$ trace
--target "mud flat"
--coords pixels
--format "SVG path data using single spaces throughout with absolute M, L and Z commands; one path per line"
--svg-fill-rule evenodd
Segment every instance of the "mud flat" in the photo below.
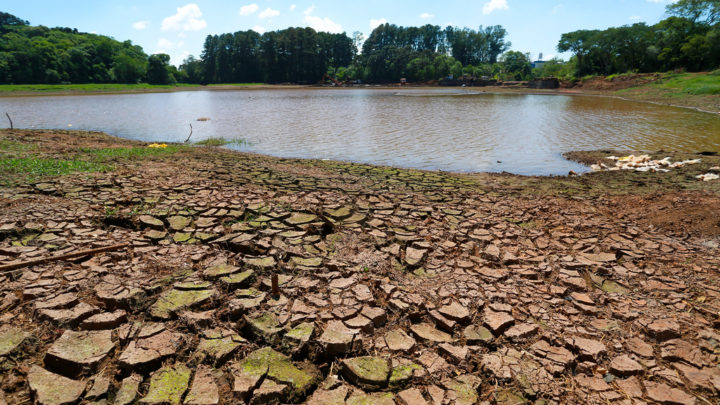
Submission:
M 281 159 L 205 147 L 154 147 L 97 133 L 5 130 L 0 139 L 0 403 L 199 404 L 238 403 L 386 404 L 651 403 L 675 404 L 718 403 L 720 336 L 719 182 L 701 182 L 695 177 L 720 164 L 718 156 L 672 154 L 674 159 L 700 157 L 703 162 L 667 173 L 605 172 L 569 177 L 526 177 L 502 174 L 459 175 L 324 161 Z M 111 246 L 111 251 L 21 267 L 29 261 Z M 588 164 L 620 152 L 600 151 L 572 155 Z

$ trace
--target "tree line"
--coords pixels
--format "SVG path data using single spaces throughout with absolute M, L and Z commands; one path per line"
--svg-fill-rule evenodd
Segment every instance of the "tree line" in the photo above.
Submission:
M 546 62 L 542 68 L 532 69 L 529 54 L 511 50 L 505 29 L 498 25 L 475 29 L 427 25 L 416 27 L 403 27 L 386 23 L 375 28 L 366 39 L 360 32 L 352 35 L 318 32 L 311 28 L 290 28 L 261 34 L 252 30 L 207 36 L 200 57 L 189 56 L 177 69 L 170 64 L 170 57 L 165 54 L 146 55 L 141 47 L 129 41 L 120 42 L 105 36 L 79 32 L 75 29 L 32 26 L 26 21 L 7 13 L 0 12 L 0 83 L 132 83 L 169 84 L 177 82 L 205 84 L 220 83 L 315 83 L 328 76 L 338 81 L 353 80 L 375 83 L 398 82 L 402 77 L 414 82 L 432 82 L 451 76 L 487 77 L 503 80 L 526 80 L 531 78 L 552 76 L 566 78 L 632 72 L 650 72 L 683 69 L 694 71 L 711 70 L 720 66 L 720 0 L 680 0 L 667 6 L 668 18 L 652 26 L 642 23 L 603 30 L 581 30 L 563 34 L 557 46 L 559 52 L 572 52 L 573 56 L 567 63 L 557 58 Z
M 571 51 L 574 55 L 570 62 L 573 67 L 573 73 L 579 77 L 587 75 L 605 75 L 630 72 L 653 72 L 686 69 L 692 71 L 712 70 L 720 67 L 720 0 L 681 0 L 666 6 L 669 17 L 652 26 L 641 23 L 602 30 L 580 30 L 563 34 L 558 44 L 558 51 L 562 52 Z

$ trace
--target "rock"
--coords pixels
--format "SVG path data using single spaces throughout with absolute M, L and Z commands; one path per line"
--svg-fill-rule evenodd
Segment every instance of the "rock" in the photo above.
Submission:
M 287 332 L 284 337 L 285 339 L 293 344 L 298 344 L 302 345 L 303 344 L 308 343 L 314 332 L 314 323 L 305 322 L 298 325 L 294 328 Z
M 38 318 L 48 320 L 57 325 L 62 327 L 67 326 L 76 326 L 84 320 L 100 311 L 97 307 L 83 302 L 81 302 L 69 309 L 45 309 L 38 311 Z
M 251 333 L 255 336 L 265 340 L 267 342 L 272 342 L 278 340 L 282 331 L 282 328 L 274 314 L 266 312 L 258 317 L 251 317 L 245 316 L 244 318 Z
M 193 357 L 202 360 L 200 361 L 210 360 L 211 364 L 216 367 L 220 366 L 239 349 L 241 345 L 239 342 L 246 341 L 238 335 L 233 334 L 233 335 L 224 336 L 219 336 L 216 338 L 208 339 L 202 338 L 197 347 L 196 352 Z
M 505 312 L 496 312 L 490 309 L 491 308 L 486 308 L 484 312 L 484 324 L 496 335 L 500 335 L 506 329 L 515 322 L 513 316 Z
M 618 376 L 623 376 L 623 377 L 635 375 L 640 373 L 644 370 L 641 365 L 626 355 L 622 355 L 614 358 L 611 362 L 609 368 L 610 372 Z
M 368 394 L 360 392 L 354 392 L 346 401 L 345 405 L 395 405 L 394 396 L 390 393 L 376 393 Z
M 409 362 L 411 363 L 403 364 L 399 365 L 393 368 L 390 375 L 388 384 L 390 388 L 396 389 L 409 383 L 416 374 L 416 372 L 421 371 L 422 367 L 415 363 Z
M 273 257 L 247 257 L 243 260 L 247 266 L 255 268 L 262 270 L 266 270 L 273 269 L 277 263 Z
M 647 325 L 647 330 L 650 335 L 651 336 L 660 341 L 663 341 L 671 339 L 680 337 L 680 326 L 674 321 L 667 319 L 659 319 L 661 320 L 656 320 Z
M 313 214 L 299 213 L 294 213 L 289 217 L 285 221 L 288 225 L 295 226 L 305 225 L 318 220 L 317 216 Z
M 46 366 L 68 376 L 76 376 L 86 371 L 95 372 L 100 363 L 107 358 L 114 348 L 114 344 L 111 339 L 112 333 L 110 330 L 100 331 L 86 331 L 78 332 L 67 330 L 53 343 L 46 354 L 44 361 Z
M 150 228 L 161 231 L 164 230 L 164 223 L 160 220 L 149 215 L 143 215 L 139 217 L 138 216 L 138 220 L 142 226 Z
M 341 321 L 334 321 L 336 320 L 328 322 L 325 330 L 318 340 L 325 348 L 328 354 L 333 354 L 344 353 L 350 350 L 357 331 L 346 327 Z
M 387 386 L 390 370 L 386 359 L 378 357 L 364 356 L 343 360 L 341 371 L 346 378 L 354 384 L 364 389 L 371 390 L 377 390 Z
M 387 345 L 390 350 L 395 351 L 408 351 L 412 350 L 416 343 L 415 339 L 408 335 L 404 330 L 400 329 L 394 329 L 387 333 L 384 338 Z
M 517 341 L 521 340 L 526 339 L 534 335 L 539 331 L 539 327 L 537 324 L 527 323 L 521 323 L 523 324 L 518 324 L 511 327 L 504 332 L 504 335 L 509 339 L 513 341 Z
M 8 356 L 13 354 L 22 348 L 24 344 L 31 338 L 31 334 L 18 328 L 10 327 L 0 331 L 0 356 Z
M 314 392 L 312 396 L 307 399 L 307 404 L 318 405 L 332 405 L 345 404 L 345 400 L 348 394 L 348 389 L 345 385 L 329 390 L 322 389 L 318 389 Z
M 184 401 L 184 405 L 216 405 L 220 403 L 219 389 L 212 375 L 212 371 L 209 367 L 202 365 L 197 367 L 190 390 L 187 395 Z
M 65 294 L 60 294 L 52 298 L 39 301 L 35 303 L 35 307 L 37 310 L 52 309 L 65 308 L 69 308 L 75 306 L 79 301 L 76 294 L 72 293 L 63 293 Z
M 181 404 L 183 395 L 187 389 L 191 376 L 191 370 L 183 365 L 179 365 L 163 367 L 151 375 L 150 386 L 147 395 L 139 401 L 142 404 L 162 404 L 177 405 Z
M 464 329 L 463 334 L 464 337 L 469 344 L 473 344 L 488 343 L 493 340 L 493 335 L 488 329 L 483 326 L 475 325 L 470 325 Z
M 123 380 L 120 387 L 117 392 L 115 396 L 115 405 L 128 405 L 134 403 L 138 395 L 139 387 L 143 380 L 142 376 L 137 374 L 133 374 Z
M 665 342 L 661 348 L 661 358 L 668 361 L 684 361 L 697 367 L 702 367 L 705 363 L 706 356 L 700 351 L 699 347 L 684 340 L 676 339 Z
M 238 267 L 236 267 L 225 263 L 212 266 L 208 268 L 203 271 L 203 276 L 208 279 L 217 279 L 223 277 L 229 276 L 242 270 Z
M 29 387 L 37 403 L 41 405 L 58 405 L 73 404 L 77 402 L 85 389 L 85 382 L 73 380 L 50 372 L 34 364 L 27 373 L 27 379 Z
M 631 338 L 626 341 L 626 347 L 632 352 L 638 356 L 646 358 L 654 358 L 654 351 L 652 346 L 641 339 L 637 338 Z
M 477 403 L 479 397 L 477 390 L 480 384 L 480 379 L 471 375 L 462 375 L 452 379 L 446 379 L 442 381 L 442 386 L 448 390 L 448 394 L 451 400 L 454 399 L 454 403 L 457 405 L 472 405 Z
M 252 270 L 248 270 L 243 272 L 220 278 L 220 282 L 224 285 L 227 290 L 233 290 L 239 288 L 246 288 L 250 287 L 255 280 L 255 272 Z
M 191 218 L 184 216 L 172 216 L 167 219 L 171 230 L 176 231 L 181 231 L 185 228 L 189 226 L 192 220 Z
M 107 376 L 97 375 L 93 380 L 92 386 L 87 392 L 84 397 L 85 400 L 95 400 L 105 396 L 108 392 L 110 386 L 111 380 Z
M 80 328 L 84 330 L 96 330 L 113 329 L 119 326 L 127 320 L 127 312 L 123 310 L 117 310 L 110 313 L 102 313 L 94 315 L 86 319 L 80 324 Z
M 244 371 L 242 367 L 233 367 L 231 372 L 233 379 L 232 392 L 243 402 L 247 403 L 253 390 L 259 386 L 260 382 L 266 375 L 270 365 L 266 364 L 259 367 L 261 368 L 254 367 L 247 371 Z
M 470 313 L 466 308 L 454 300 L 451 304 L 441 307 L 438 311 L 444 316 L 455 321 L 462 323 L 468 322 L 470 319 Z
M 387 317 L 386 312 L 382 308 L 374 307 L 366 307 L 368 306 L 362 308 L 361 315 L 371 320 L 375 326 L 375 327 L 379 327 L 385 324 Z
M 696 399 L 690 395 L 679 389 L 671 387 L 663 383 L 661 383 L 646 381 L 644 384 L 646 389 L 647 397 L 653 401 L 661 404 L 672 405 L 683 405 L 696 404 Z
M 580 358 L 588 358 L 597 361 L 599 357 L 605 355 L 607 352 L 606 346 L 602 343 L 595 340 L 578 337 L 570 337 L 565 339 L 567 344 L 580 352 Z
M 418 266 L 424 261 L 427 254 L 427 250 L 422 249 L 418 249 L 411 247 L 406 248 L 405 261 L 409 266 L 414 267 Z
M 420 390 L 416 388 L 412 388 L 399 392 L 397 398 L 401 405 L 430 405 L 423 396 Z
M 467 356 L 468 352 L 467 346 L 454 346 L 447 343 L 444 343 L 439 345 L 440 352 L 444 354 L 453 358 L 457 362 L 461 362 L 465 360 Z
M 237 367 L 244 375 L 252 377 L 261 377 L 265 375 L 275 381 L 281 383 L 288 384 L 290 390 L 288 400 L 300 398 L 319 382 L 320 372 L 312 365 L 307 365 L 306 369 L 301 369 L 295 366 L 287 356 L 272 349 L 267 347 L 255 351 L 251 353 L 237 364 Z
M 171 319 L 179 312 L 186 309 L 202 305 L 207 302 L 216 295 L 215 289 L 199 290 L 182 290 L 173 288 L 161 295 L 155 303 L 150 307 L 149 312 L 154 318 L 165 319 Z
M 182 335 L 165 330 L 165 331 L 146 338 L 142 338 L 131 342 L 125 350 L 119 355 L 118 363 L 121 368 L 135 371 L 149 369 L 159 366 L 162 360 L 174 354 L 182 342 Z
M 269 379 L 265 379 L 259 387 L 253 391 L 251 399 L 249 403 L 251 405 L 279 404 L 286 397 L 289 390 L 287 385 L 277 383 Z
M 422 339 L 430 342 L 439 343 L 448 343 L 452 342 L 452 336 L 444 332 L 438 330 L 432 325 L 428 323 L 421 323 L 410 326 L 411 331 L 418 337 Z

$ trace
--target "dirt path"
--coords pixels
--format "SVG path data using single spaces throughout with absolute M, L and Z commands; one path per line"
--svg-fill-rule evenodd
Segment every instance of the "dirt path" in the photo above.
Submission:
M 27 181 L 27 173 L 7 172 L 0 193 L 0 265 L 128 242 L 131 248 L 76 260 L 56 262 L 0 273 L 0 403 L 104 403 L 239 403 L 387 404 L 650 403 L 717 403 L 720 386 L 720 261 L 717 224 L 718 184 L 698 182 L 693 176 L 719 163 L 716 156 L 703 157 L 703 163 L 660 179 L 657 174 L 607 172 L 579 177 L 540 178 L 503 175 L 457 175 L 343 163 L 271 158 L 216 149 L 188 147 L 133 159 L 130 153 L 102 161 L 112 172 L 82 172 Z M 35 131 L 2 131 L 3 156 L 71 159 L 119 155 L 89 151 L 113 148 L 140 150 L 148 146 L 95 133 Z M 278 276 L 279 296 L 272 295 L 273 276 Z M 591 161 L 605 152 L 576 157 Z

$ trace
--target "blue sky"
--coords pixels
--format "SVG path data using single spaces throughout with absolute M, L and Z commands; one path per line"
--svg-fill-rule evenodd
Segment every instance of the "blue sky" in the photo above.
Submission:
M 3 0 L 0 10 L 30 21 L 33 25 L 64 26 L 110 36 L 122 41 L 129 39 L 143 47 L 147 53 L 165 52 L 171 55 L 173 64 L 178 64 L 188 55 L 200 56 L 204 39 L 208 35 L 251 29 L 262 31 L 282 29 L 291 26 L 309 26 L 323 31 L 352 33 L 359 30 L 367 36 L 375 25 L 386 22 L 404 26 L 430 24 L 445 26 L 449 25 L 474 28 L 498 24 L 507 28 L 514 50 L 531 53 L 534 60 L 541 51 L 547 59 L 558 54 L 555 48 L 562 33 L 583 29 L 598 29 L 641 22 L 653 24 L 666 17 L 665 6 L 673 0 L 447 0 L 441 2 L 434 0 L 397 1 L 389 0 L 369 0 L 350 2 L 323 0 L 191 0 L 181 1 L 159 0 L 134 1 L 94 0 Z

